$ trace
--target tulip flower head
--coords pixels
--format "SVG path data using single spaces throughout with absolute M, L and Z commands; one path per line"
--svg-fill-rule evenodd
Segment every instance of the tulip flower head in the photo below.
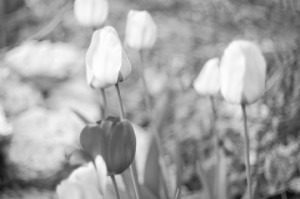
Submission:
M 86 67 L 87 81 L 90 86 L 97 89 L 101 88 L 105 88 L 113 85 L 126 79 L 130 75 L 131 71 L 131 65 L 127 56 L 120 41 L 119 37 L 116 31 L 113 27 L 107 26 L 102 29 L 95 31 L 92 37 L 91 43 L 86 54 Z
M 94 164 L 90 162 L 86 165 L 80 167 L 73 171 L 73 173 L 67 179 L 63 181 L 57 186 L 56 190 L 59 199 L 86 199 L 103 198 L 106 187 L 106 178 L 107 172 L 105 162 L 101 156 L 97 156 Z
M 104 24 L 105 21 L 107 17 L 109 9 L 109 6 L 107 0 L 75 0 L 74 5 L 74 14 L 77 20 L 82 26 L 93 27 L 98 27 Z
M 265 87 L 266 67 L 266 62 L 263 55 L 261 51 L 257 45 L 251 42 L 243 40 L 237 40 L 229 44 L 224 53 L 221 61 L 220 68 L 220 78 L 221 92 L 223 96 L 228 102 L 236 104 L 250 104 L 255 102 L 263 95 Z
M 132 126 L 129 121 L 115 117 L 110 116 L 96 124 L 90 124 L 85 127 L 82 131 L 80 137 L 80 142 L 83 149 L 88 154 L 93 157 L 100 155 L 102 156 L 105 162 L 107 167 L 108 175 L 114 175 L 119 174 L 126 170 L 134 160 L 136 149 L 136 139 L 134 131 Z
M 125 43 L 131 48 L 139 50 L 143 49 L 147 49 L 151 48 L 154 44 L 156 40 L 157 36 L 157 27 L 155 23 L 150 14 L 146 11 L 142 11 L 130 10 L 127 17 L 125 40 Z
M 219 73 L 219 58 L 215 58 L 208 60 L 204 65 L 198 76 L 195 80 L 193 84 L 194 87 L 198 94 L 203 95 L 207 95 L 211 96 L 216 95 L 218 94 L 220 90 Z

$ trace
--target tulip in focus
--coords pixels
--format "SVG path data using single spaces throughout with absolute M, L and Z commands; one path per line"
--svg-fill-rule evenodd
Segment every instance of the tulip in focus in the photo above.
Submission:
M 157 34 L 157 27 L 150 14 L 146 11 L 142 11 L 130 10 L 127 17 L 125 40 L 125 43 L 131 48 L 139 50 L 143 49 L 147 49 L 151 48 L 154 44 L 156 40 Z
M 202 95 L 206 95 L 213 96 L 218 94 L 220 89 L 219 74 L 219 58 L 214 58 L 209 60 L 208 60 L 203 67 L 198 76 L 195 80 L 193 84 L 194 87 L 198 94 Z
M 102 156 L 105 162 L 107 167 L 108 175 L 113 175 L 120 174 L 126 170 L 134 160 L 136 149 L 136 140 L 135 133 L 132 126 L 128 120 L 124 119 L 120 120 L 120 118 L 110 116 L 105 119 L 100 121 L 96 124 L 90 124 L 85 127 L 82 131 L 80 137 L 80 142 L 83 149 L 88 154 L 93 157 L 100 155 Z
M 95 199 L 95 198 L 99 199 L 103 198 L 106 187 L 106 177 L 107 173 L 105 163 L 101 156 L 97 156 L 95 160 L 95 164 L 91 163 L 91 162 L 84 166 L 82 166 L 75 170 L 73 172 L 67 179 L 63 181 L 57 186 L 56 190 L 59 199 Z
M 261 51 L 257 45 L 249 41 L 241 40 L 237 40 L 229 44 L 225 51 L 221 61 L 220 68 L 220 78 L 221 92 L 223 96 L 228 102 L 236 104 L 242 104 L 247 105 L 255 102 L 263 95 L 265 87 L 266 69 L 266 62 L 263 55 Z
M 104 24 L 105 21 L 107 17 L 109 9 L 109 6 L 107 0 L 75 0 L 74 5 L 74 14 L 77 20 L 82 26 L 93 27 L 98 27 Z
M 131 71 L 131 65 L 127 56 L 120 41 L 119 37 L 116 31 L 113 27 L 107 26 L 102 29 L 94 32 L 91 43 L 86 54 L 86 67 L 87 81 L 90 86 L 97 89 L 104 88 L 111 86 L 126 79 L 130 75 Z

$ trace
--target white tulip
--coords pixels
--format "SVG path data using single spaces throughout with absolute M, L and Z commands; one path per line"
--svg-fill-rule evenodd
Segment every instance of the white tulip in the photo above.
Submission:
M 87 81 L 90 86 L 94 88 L 105 88 L 113 85 L 126 79 L 130 75 L 131 71 L 131 65 L 127 56 L 124 50 L 118 35 L 116 31 L 113 27 L 107 26 L 102 29 L 95 31 L 92 37 L 92 41 L 86 54 L 86 65 Z
M 219 77 L 220 79 L 219 65 L 219 58 L 214 58 L 209 60 L 205 63 L 198 76 L 195 80 L 193 84 L 194 87 L 198 94 L 203 95 L 207 95 L 211 96 L 216 95 L 219 93 L 220 89 L 220 82 Z
M 109 6 L 107 0 L 75 0 L 74 5 L 74 14 L 77 20 L 81 25 L 91 27 L 98 27 L 105 23 L 109 10 Z
M 266 69 L 266 62 L 263 55 L 261 51 L 257 45 L 251 42 L 243 40 L 238 40 L 231 42 L 225 51 L 221 61 L 220 68 L 220 78 L 221 92 L 223 96 L 228 102 L 238 104 L 249 104 L 253 103 L 259 99 L 263 95 L 265 87 Z
M 150 14 L 146 11 L 142 11 L 130 10 L 128 14 L 127 19 L 125 37 L 125 43 L 131 48 L 139 50 L 143 49 L 147 49 L 151 48 L 154 44 L 156 40 L 157 36 L 157 27 Z
M 107 172 L 105 162 L 101 156 L 97 156 L 95 160 L 95 166 L 91 162 L 84 166 L 80 167 L 74 171 L 69 177 L 69 178 L 61 182 L 57 187 L 56 191 L 59 199 L 88 199 L 103 198 L 104 193 L 106 188 L 106 180 Z

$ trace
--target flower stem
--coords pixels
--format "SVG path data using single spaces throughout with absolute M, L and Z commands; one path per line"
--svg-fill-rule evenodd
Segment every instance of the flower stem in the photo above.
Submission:
M 115 178 L 114 174 L 113 176 L 112 174 L 111 177 L 115 190 L 117 197 L 117 199 L 120 199 L 119 191 L 117 185 Z
M 120 110 L 119 108 L 120 112 L 120 115 L 121 119 L 124 119 L 125 117 L 123 105 L 121 96 L 120 92 L 119 85 L 120 84 L 116 83 L 115 86 L 117 92 L 119 104 Z
M 129 168 L 130 170 L 131 177 L 133 184 L 135 194 L 136 198 L 136 199 L 140 199 L 140 193 L 138 187 L 137 181 L 137 177 L 133 171 L 133 166 L 131 165 L 135 163 L 133 162 L 130 166 Z M 117 92 L 119 104 L 120 110 L 120 115 L 121 119 L 124 119 L 125 117 L 123 105 L 121 96 L 119 86 L 118 82 L 117 84 L 116 82 L 115 87 Z
M 252 191 L 251 184 L 252 186 L 251 179 L 250 163 L 249 152 L 249 137 L 247 125 L 247 121 L 246 106 L 245 104 L 241 104 L 241 106 L 243 114 L 244 133 L 245 143 L 245 161 L 246 165 L 247 183 L 247 187 L 249 194 L 249 199 L 252 199 Z
M 146 109 L 148 113 L 149 118 L 151 115 L 150 111 L 151 109 L 150 95 L 146 81 L 145 74 L 144 57 L 143 51 L 141 50 L 139 51 L 141 62 L 141 74 L 143 87 L 144 93 L 145 102 L 146 106 Z
M 163 188 L 166 195 L 166 197 L 167 199 L 171 198 L 169 196 L 167 184 L 166 180 L 168 175 L 166 174 L 167 170 L 167 167 L 164 165 L 166 165 L 162 156 L 163 152 L 163 148 L 161 143 L 160 141 L 160 137 L 158 131 L 153 127 L 152 129 L 154 136 L 155 141 L 157 145 L 159 154 L 159 163 L 162 174 L 162 176 Z M 146 110 L 149 118 L 150 120 L 152 116 L 151 110 L 152 110 L 151 104 L 150 95 L 146 81 L 145 74 L 145 68 L 144 61 L 145 63 L 144 55 L 144 51 L 140 50 L 139 52 L 141 64 L 141 74 L 143 87 L 144 93 L 144 98 L 146 106 Z
M 107 100 L 104 88 L 101 88 L 101 93 L 103 100 L 103 107 L 104 105 L 103 114 L 102 112 L 103 115 L 102 114 L 103 117 L 104 119 L 106 117 L 107 111 Z
M 217 116 L 217 112 L 216 107 L 213 96 L 210 96 L 209 98 L 211 103 L 212 113 L 211 132 L 213 136 L 214 142 L 214 149 L 216 160 L 214 178 L 214 189 L 213 198 L 216 199 L 218 198 L 218 194 L 220 189 L 218 185 L 219 185 L 219 170 L 220 160 L 219 141 L 219 136 L 217 131 L 215 127 L 216 126 Z

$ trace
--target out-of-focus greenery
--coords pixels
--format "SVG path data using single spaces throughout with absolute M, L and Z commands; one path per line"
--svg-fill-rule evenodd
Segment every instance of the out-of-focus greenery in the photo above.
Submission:
M 151 13 L 158 26 L 158 39 L 153 49 L 147 52 L 146 77 L 155 107 L 153 123 L 159 128 L 165 152 L 164 156 L 170 169 L 174 165 L 175 159 L 174 149 L 178 139 L 182 148 L 183 174 L 183 197 L 197 197 L 203 186 L 196 173 L 195 164 L 200 157 L 208 175 L 212 177 L 214 161 L 212 136 L 210 132 L 211 112 L 209 100 L 196 94 L 191 85 L 205 61 L 213 57 L 220 57 L 224 49 L 232 40 L 241 38 L 255 41 L 260 45 L 268 62 L 267 89 L 263 99 L 248 108 L 251 145 L 251 160 L 256 198 L 275 198 L 283 191 L 287 191 L 288 198 L 299 198 L 300 188 L 300 176 L 299 121 L 300 117 L 299 100 L 300 73 L 299 69 L 300 37 L 300 2 L 292 0 L 211 0 L 207 1 L 193 0 L 150 0 L 109 0 L 110 8 L 107 24 L 115 27 L 123 40 L 127 13 L 131 9 L 146 9 Z M 0 42 L 2 59 L 13 47 L 19 46 L 26 39 L 46 40 L 71 44 L 80 49 L 83 55 L 89 44 L 92 31 L 80 26 L 75 19 L 71 8 L 73 0 L 0 0 Z M 65 100 L 65 90 L 69 89 L 75 92 L 74 98 L 80 96 L 82 91 L 90 94 L 90 89 L 84 86 L 85 73 L 82 56 L 78 62 L 81 66 L 76 72 L 48 87 L 36 87 L 34 82 L 28 80 L 2 60 L 0 67 L 0 101 L 9 122 L 20 131 L 18 116 L 25 111 L 43 107 L 50 109 L 51 115 L 46 109 L 47 118 L 55 118 L 62 113 L 51 109 L 69 105 L 74 99 Z M 228 184 L 228 198 L 241 198 L 245 192 L 246 184 L 245 168 L 243 158 L 243 145 L 241 129 L 241 113 L 238 107 L 226 104 L 221 97 L 216 98 L 219 118 L 216 128 L 221 136 L 221 145 L 226 153 Z M 56 184 L 68 174 L 72 168 L 66 165 L 58 165 L 60 171 L 44 178 L 25 178 L 14 172 L 18 166 L 9 162 L 8 152 L 12 147 L 9 139 L 1 139 L 2 158 L 0 160 L 0 190 L 5 198 L 51 198 Z M 126 50 L 133 66 L 133 76 L 121 85 L 127 115 L 130 120 L 146 128 L 149 123 L 144 105 L 142 87 L 140 83 L 139 68 L 140 61 L 137 53 L 129 49 Z M 118 113 L 113 91 L 108 89 L 110 112 L 115 115 Z M 97 96 L 92 94 L 92 103 L 99 101 Z M 90 118 L 99 118 L 96 112 Z M 59 126 L 51 130 L 59 131 Z M 44 126 L 40 126 L 31 130 L 36 130 Z M 10 99 L 18 99 L 13 103 Z M 37 114 L 31 110 L 31 115 Z M 23 129 L 29 128 L 25 125 Z

